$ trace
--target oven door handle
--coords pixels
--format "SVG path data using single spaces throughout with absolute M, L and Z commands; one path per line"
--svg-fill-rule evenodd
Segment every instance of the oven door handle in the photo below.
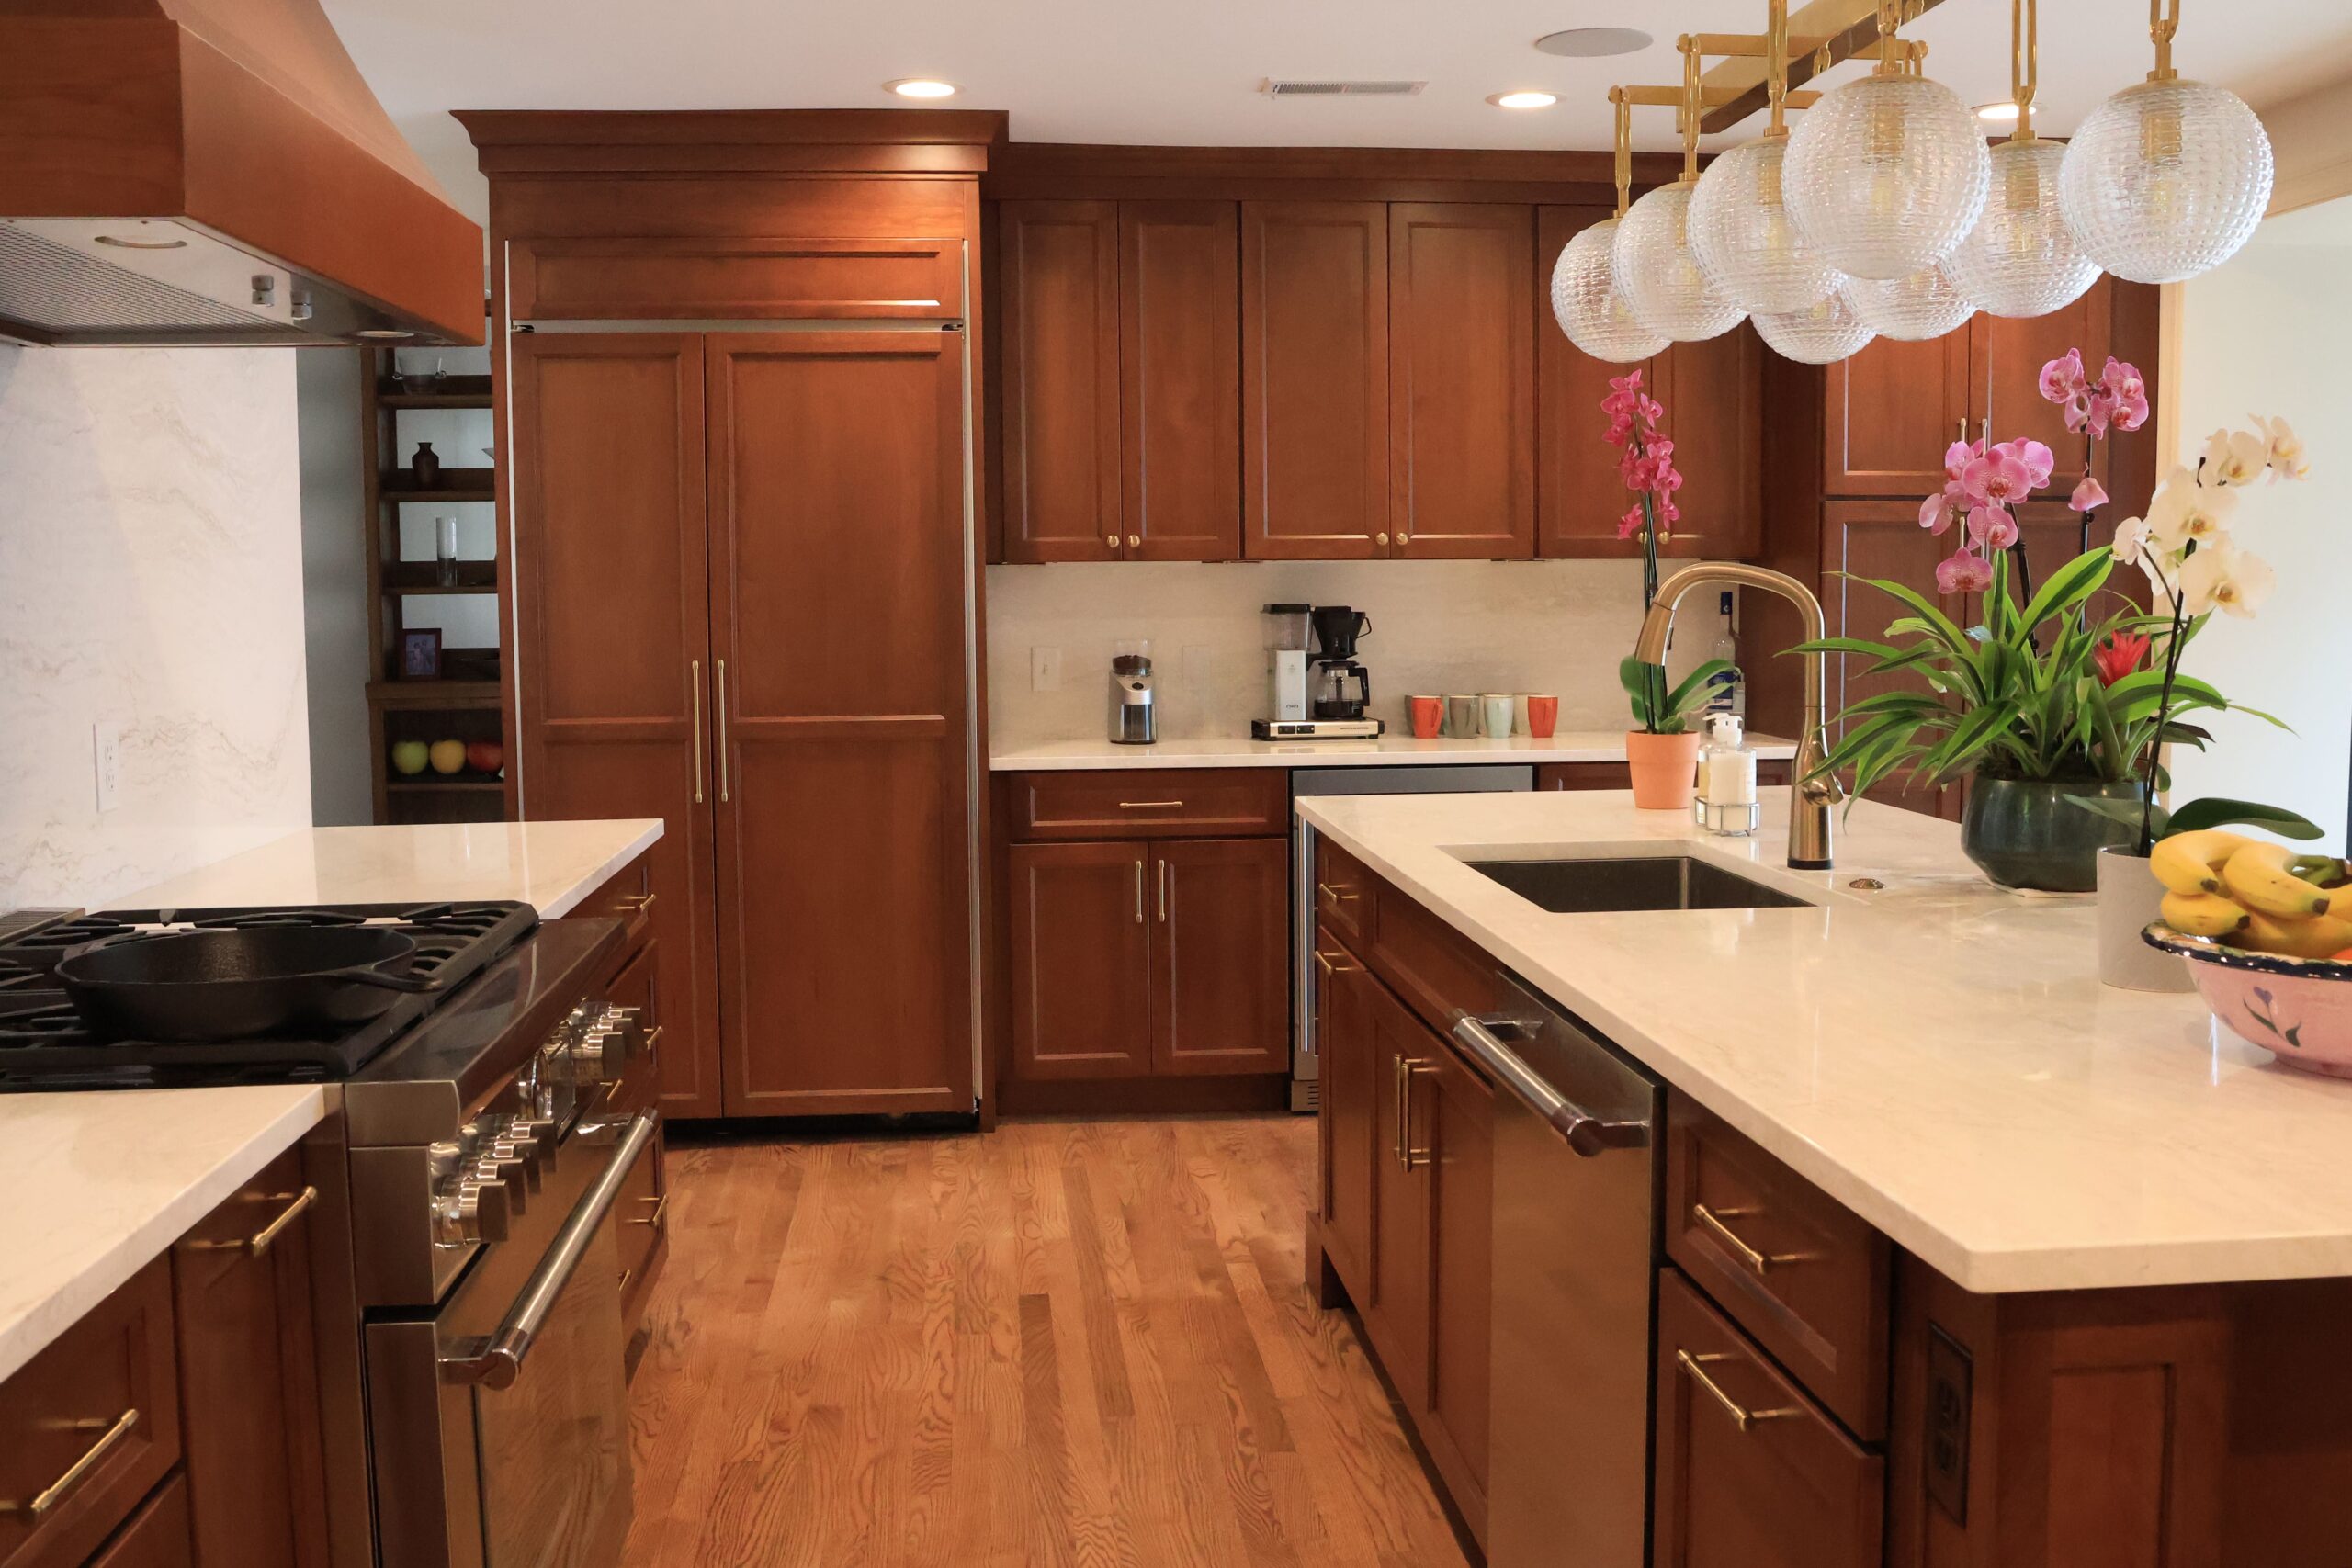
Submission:
M 608 1164 L 594 1180 L 490 1337 L 467 1342 L 465 1353 L 441 1355 L 437 1360 L 443 1382 L 477 1384 L 502 1390 L 514 1383 L 535 1338 L 591 1246 L 596 1233 L 616 1202 L 636 1159 L 652 1140 L 658 1126 L 658 1113 L 649 1109 L 633 1119 L 618 1142 Z

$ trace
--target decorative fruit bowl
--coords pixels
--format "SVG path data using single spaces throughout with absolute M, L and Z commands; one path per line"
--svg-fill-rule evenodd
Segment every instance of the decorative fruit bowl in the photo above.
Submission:
M 2211 937 L 2186 934 L 2160 920 L 2144 927 L 2142 939 L 2152 947 L 2183 956 L 2199 992 L 2214 1016 L 2248 1043 L 2271 1051 L 2285 1065 L 2331 1076 L 2352 1078 L 2352 962 L 2285 956 L 2234 948 Z

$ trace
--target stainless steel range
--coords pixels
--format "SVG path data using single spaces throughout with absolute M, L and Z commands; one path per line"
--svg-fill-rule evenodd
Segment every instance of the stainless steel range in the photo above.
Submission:
M 541 925 L 526 905 L 478 905 L 117 912 L 0 926 L 0 1091 L 319 1080 L 330 1097 L 343 1180 L 322 1207 L 347 1214 L 348 1254 L 338 1261 L 359 1328 L 342 1399 L 367 1441 L 351 1483 L 368 1497 L 370 1556 L 387 1568 L 601 1568 L 616 1561 L 630 1516 L 619 1235 L 623 1224 L 659 1224 L 661 1213 L 624 1213 L 623 1189 L 660 1131 L 657 1112 L 635 1107 L 656 1032 L 604 994 L 625 945 L 620 921 L 576 919 Z M 51 972 L 88 942 L 137 943 L 188 931 L 356 924 L 394 928 L 416 942 L 409 973 L 424 983 L 349 1028 L 318 1037 L 189 1041 L 107 1038 L 88 1027 Z

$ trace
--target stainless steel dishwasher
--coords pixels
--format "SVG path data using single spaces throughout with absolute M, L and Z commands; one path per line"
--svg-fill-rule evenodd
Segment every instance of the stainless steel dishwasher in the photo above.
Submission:
M 1661 1086 L 1626 1057 L 1523 986 L 1507 978 L 1508 1004 L 1498 1012 L 1456 1018 L 1453 1036 L 1497 1079 L 1493 1184 L 1492 1365 L 1487 1547 L 1490 1568 L 1570 1564 L 1577 1568 L 1642 1568 L 1646 1562 L 1657 1208 L 1661 1178 Z

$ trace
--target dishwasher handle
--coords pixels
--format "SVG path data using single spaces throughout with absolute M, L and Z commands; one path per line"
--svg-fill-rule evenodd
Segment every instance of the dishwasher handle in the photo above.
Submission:
M 1559 1093 L 1510 1048 L 1510 1039 L 1523 1034 L 1524 1023 L 1504 1016 L 1483 1018 L 1464 1012 L 1456 1017 L 1452 1033 L 1473 1055 L 1557 1131 L 1574 1153 L 1591 1158 L 1611 1150 L 1648 1147 L 1653 1129 L 1647 1119 L 1612 1121 L 1596 1115 Z

